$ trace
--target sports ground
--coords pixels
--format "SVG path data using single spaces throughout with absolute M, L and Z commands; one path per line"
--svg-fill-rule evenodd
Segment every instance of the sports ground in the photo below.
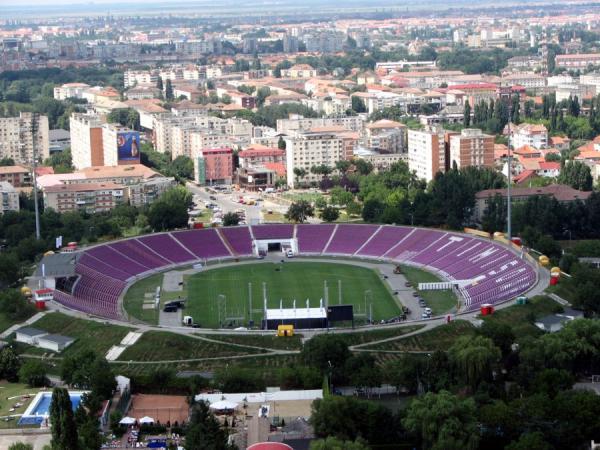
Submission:
M 340 303 L 339 287 L 341 283 L 341 304 L 353 304 L 355 314 L 367 314 L 372 303 L 372 320 L 388 319 L 400 314 L 400 307 L 393 295 L 377 273 L 372 269 L 346 264 L 288 261 L 284 263 L 269 263 L 243 264 L 213 269 L 189 276 L 186 281 L 186 292 L 188 299 L 184 314 L 190 316 L 203 327 L 218 327 L 219 321 L 226 326 L 236 317 L 238 325 L 247 324 L 250 319 L 258 326 L 263 317 L 263 283 L 266 283 L 267 308 L 279 308 L 281 302 L 284 308 L 292 308 L 295 299 L 297 308 L 306 308 L 306 299 L 310 299 L 310 307 L 317 307 L 320 301 L 325 295 L 325 282 L 327 282 L 329 304 L 336 305 Z M 249 315 L 251 291 L 252 313 Z

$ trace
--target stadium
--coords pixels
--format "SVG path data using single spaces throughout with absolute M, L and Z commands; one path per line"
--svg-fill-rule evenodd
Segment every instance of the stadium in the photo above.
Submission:
M 369 323 L 378 322 L 402 313 L 402 305 L 383 274 L 365 266 L 371 265 L 415 267 L 436 275 L 440 282 L 431 284 L 430 289 L 452 289 L 460 302 L 455 314 L 474 312 L 485 304 L 498 305 L 529 291 L 538 283 L 538 271 L 534 260 L 518 247 L 503 240 L 471 234 L 404 226 L 343 224 L 270 224 L 177 231 L 158 233 L 101 244 L 73 252 L 46 256 L 36 274 L 47 287 L 54 289 L 53 299 L 65 307 L 93 316 L 125 322 L 139 322 L 155 315 L 167 302 L 179 299 L 182 295 L 161 295 L 160 281 L 136 296 L 141 314 L 132 314 L 131 293 L 153 276 L 177 270 L 190 276 L 173 283 L 180 286 L 185 284 L 185 315 L 190 314 L 195 326 L 214 329 L 232 325 L 270 330 L 279 323 L 291 323 L 300 328 L 325 328 L 340 320 L 343 327 L 355 316 L 367 318 Z M 181 322 L 173 322 L 172 326 L 182 326 Z

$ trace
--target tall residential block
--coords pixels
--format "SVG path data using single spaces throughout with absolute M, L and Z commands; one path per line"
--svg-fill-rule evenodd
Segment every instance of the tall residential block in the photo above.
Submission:
M 70 129 L 71 149 L 73 166 L 78 170 L 89 167 L 104 165 L 104 157 L 102 127 L 102 122 L 98 116 L 75 113 L 70 116 Z
M 135 131 L 117 124 L 104 124 L 102 127 L 102 140 L 104 165 L 109 166 L 136 164 L 140 164 L 140 136 L 138 131 Z
M 463 129 L 461 133 L 450 137 L 450 166 L 460 168 L 472 166 L 479 167 L 492 167 L 494 163 L 494 137 L 483 133 L 480 129 Z
M 334 133 L 322 132 L 309 132 L 298 133 L 294 136 L 285 138 L 286 146 L 286 158 L 287 180 L 289 186 L 293 188 L 297 182 L 307 183 L 321 181 L 322 175 L 311 173 L 311 167 L 324 165 L 334 169 L 336 161 L 344 159 L 344 145 L 343 140 Z M 294 171 L 296 168 L 304 170 L 307 174 L 301 179 L 297 180 Z
M 418 178 L 424 179 L 428 182 L 434 178 L 437 172 L 444 172 L 446 159 L 445 142 L 443 130 L 435 128 L 430 128 L 423 130 L 408 130 L 408 163 L 410 171 L 415 171 Z
M 34 150 L 38 160 L 42 160 L 48 158 L 49 154 L 48 120 L 47 116 L 25 112 L 21 112 L 19 117 L 0 118 L 0 158 L 12 158 L 16 164 L 31 164 L 33 161 Z

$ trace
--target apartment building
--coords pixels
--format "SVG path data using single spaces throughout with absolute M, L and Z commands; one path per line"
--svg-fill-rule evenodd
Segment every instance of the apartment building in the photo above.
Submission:
M 49 132 L 47 116 L 25 112 L 21 112 L 19 117 L 0 118 L 0 158 L 12 158 L 16 164 L 30 164 L 33 162 L 34 148 L 37 160 L 43 160 L 49 157 Z
M 17 166 L 0 166 L 0 182 L 5 182 L 16 188 L 27 186 L 31 186 L 31 171 L 24 167 L 16 165 Z
M 405 153 L 407 146 L 407 127 L 403 124 L 395 121 L 387 120 L 380 120 L 366 125 L 366 129 L 367 147 L 385 151 L 389 153 Z
M 600 53 L 595 53 L 591 54 L 573 54 L 557 55 L 555 58 L 555 66 L 558 68 L 576 69 L 578 68 L 582 69 L 586 68 L 590 65 L 596 66 L 600 65 Z
M 106 183 L 82 183 L 62 184 L 48 187 L 43 190 L 44 208 L 51 208 L 60 213 L 72 211 L 84 211 L 91 214 L 99 212 L 109 211 L 122 203 L 127 201 L 127 191 L 123 185 L 108 182 Z
M 140 139 L 139 132 L 117 124 L 102 124 L 102 135 L 103 157 L 104 165 L 109 166 L 126 165 L 140 163 Z
M 341 127 L 350 131 L 362 131 L 364 126 L 364 119 L 359 116 L 347 116 L 320 118 L 305 118 L 301 116 L 294 117 L 296 118 L 282 119 L 277 119 L 276 126 L 277 133 L 286 134 L 290 134 L 294 132 L 301 132 L 310 130 L 317 127 L 329 127 L 334 126 Z
M 285 164 L 285 151 L 278 148 L 274 148 L 258 145 L 253 145 L 238 153 L 240 167 L 250 167 L 262 165 L 269 163 L 278 163 Z
M 331 132 L 317 132 L 307 131 L 285 138 L 286 146 L 286 156 L 287 182 L 290 187 L 294 188 L 297 181 L 306 182 L 317 182 L 321 180 L 322 175 L 310 173 L 311 167 L 316 166 L 325 165 L 329 167 L 334 167 L 337 161 L 344 159 L 344 143 L 342 138 Z M 306 171 L 306 176 L 301 180 L 297 180 L 293 170 L 297 168 L 302 169 Z
M 81 83 L 68 83 L 61 86 L 54 87 L 54 99 L 62 101 L 71 98 L 75 98 L 82 99 L 84 91 L 90 88 L 89 84 Z
M 542 89 L 546 87 L 546 77 L 535 73 L 521 72 L 517 73 L 510 74 L 502 78 L 502 82 L 501 82 L 503 86 L 521 86 L 529 90 L 537 90 Z
M 460 134 L 450 136 L 450 165 L 453 167 L 455 163 L 458 169 L 470 166 L 481 167 L 492 167 L 494 163 L 494 136 L 484 134 L 480 129 L 463 129 Z
M 410 170 L 416 172 L 417 177 L 428 182 L 434 178 L 437 172 L 445 172 L 446 158 L 445 139 L 443 130 L 439 128 L 429 128 L 422 130 L 408 130 L 408 164 Z
M 313 78 L 317 76 L 317 70 L 311 66 L 307 64 L 298 64 L 294 65 L 288 69 L 281 69 L 281 77 L 286 78 Z
M 20 207 L 19 202 L 19 194 L 16 190 L 14 186 L 9 183 L 5 181 L 0 181 L 0 213 L 3 214 L 9 211 L 19 211 Z
M 177 181 L 173 178 L 159 176 L 154 178 L 149 179 L 127 186 L 128 197 L 130 205 L 139 207 L 150 204 L 158 198 L 163 193 L 167 190 L 177 185 Z
M 546 148 L 548 145 L 548 130 L 543 124 L 528 124 L 526 123 L 521 125 L 512 127 L 511 130 L 512 138 L 511 143 L 512 147 L 516 149 L 526 145 L 537 149 Z
M 200 185 L 227 184 L 231 184 L 233 177 L 233 150 L 230 148 L 205 148 L 195 153 L 192 158 L 194 163 L 194 178 L 196 183 Z
M 138 85 L 156 85 L 158 78 L 158 72 L 154 70 L 128 70 L 124 72 L 124 87 L 127 88 L 132 87 Z
M 74 167 L 78 170 L 88 167 L 104 165 L 104 156 L 102 126 L 103 124 L 99 116 L 77 113 L 73 113 L 70 118 L 70 133 L 72 162 Z

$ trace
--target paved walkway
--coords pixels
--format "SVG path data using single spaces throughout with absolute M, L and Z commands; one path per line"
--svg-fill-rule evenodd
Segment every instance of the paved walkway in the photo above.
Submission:
M 13 325 L 6 330 L 0 334 L 0 339 L 5 339 L 13 333 L 18 329 L 25 326 L 29 326 L 43 317 L 47 313 L 43 312 L 38 312 L 26 321 L 25 322 Z

